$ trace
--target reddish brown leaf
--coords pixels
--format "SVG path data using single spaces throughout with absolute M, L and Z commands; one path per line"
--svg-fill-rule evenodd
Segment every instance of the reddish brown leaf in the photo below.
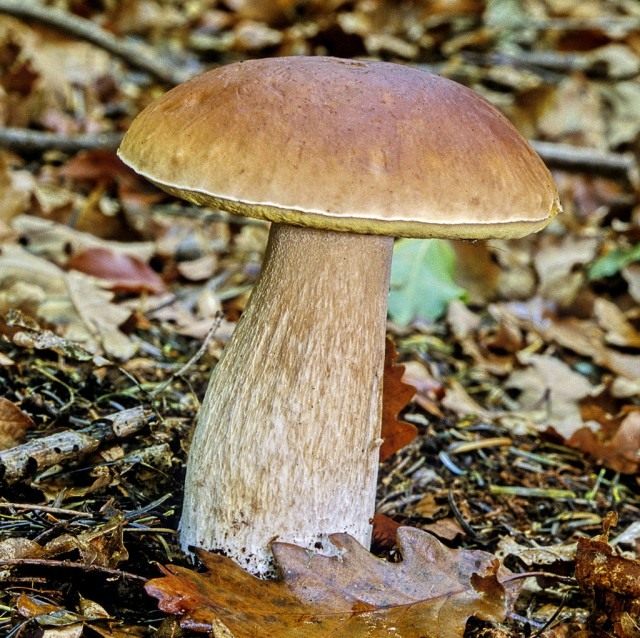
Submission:
M 16 601 L 16 609 L 21 616 L 27 618 L 32 618 L 60 611 L 62 607 L 29 596 L 22 592 Z
M 159 275 L 140 259 L 123 253 L 118 253 L 102 247 L 96 247 L 87 249 L 72 256 L 67 263 L 69 269 L 79 271 L 109 281 L 111 289 L 116 292 L 127 292 L 140 293 L 145 292 L 156 294 L 165 291 L 165 285 Z
M 401 525 L 385 514 L 375 514 L 373 518 L 372 525 L 373 529 L 372 534 L 373 541 L 376 546 L 382 549 L 389 549 L 395 546 L 397 533 L 398 529 Z
M 576 578 L 582 589 L 593 598 L 593 607 L 592 622 L 598 629 L 615 638 L 630 638 L 638 634 L 628 631 L 635 626 L 631 619 L 637 616 L 640 605 L 640 561 L 618 556 L 608 542 L 608 529 L 617 522 L 617 516 L 610 512 L 604 522 L 604 534 L 593 539 L 579 538 L 576 556 Z
M 34 424 L 30 416 L 25 413 L 17 406 L 12 402 L 4 397 L 0 397 L 0 450 L 10 448 L 22 442 L 27 430 L 31 428 Z
M 111 183 L 118 180 L 135 181 L 139 179 L 135 173 L 120 160 L 114 152 L 98 149 L 96 150 L 82 151 L 69 160 L 60 170 L 61 175 L 70 179 L 79 181 Z
M 372 521 L 373 531 L 372 535 L 374 545 L 380 549 L 392 549 L 396 544 L 396 539 L 398 530 L 402 525 L 385 514 L 375 514 Z M 443 518 L 433 523 L 420 525 L 420 529 L 428 532 L 436 536 L 441 539 L 452 540 L 459 536 L 464 535 L 464 531 L 454 518 Z
M 381 436 L 383 440 L 380 450 L 380 460 L 384 461 L 397 451 L 412 441 L 417 435 L 417 430 L 415 426 L 399 419 L 398 415 L 406 406 L 416 393 L 415 387 L 403 382 L 404 366 L 394 364 L 397 356 L 393 342 L 388 339 L 386 343 L 385 362 L 383 388 L 383 407 Z
M 455 518 L 449 517 L 438 520 L 431 524 L 427 524 L 420 526 L 425 530 L 445 540 L 453 540 L 457 537 L 466 534 Z
M 416 394 L 413 401 L 426 412 L 440 419 L 444 418 L 441 408 L 441 401 L 445 393 L 445 389 L 441 382 L 435 379 L 428 370 L 425 365 L 417 361 L 409 361 L 404 364 L 405 370 L 402 378 L 404 382 L 416 388 Z
M 469 616 L 496 621 L 503 619 L 512 599 L 520 587 L 509 580 L 510 571 L 499 567 L 496 559 L 486 552 L 448 549 L 434 537 L 418 529 L 405 527 L 398 530 L 398 544 L 404 558 L 401 563 L 389 563 L 372 555 L 347 534 L 335 534 L 330 539 L 341 554 L 333 557 L 310 555 L 307 549 L 284 543 L 273 543 L 274 554 L 283 576 L 283 581 L 263 581 L 249 575 L 226 557 L 202 552 L 201 557 L 209 571 L 201 574 L 178 566 L 166 567 L 164 577 L 150 581 L 146 587 L 148 593 L 158 599 L 161 610 L 182 616 L 182 627 L 209 633 L 214 628 L 234 638 L 325 638 L 329 636 L 347 636 L 351 638 L 380 638 L 392 635 L 404 638 L 462 638 Z
M 611 433 L 612 425 L 608 421 L 602 424 L 603 428 L 598 433 L 589 428 L 582 428 L 575 432 L 567 441 L 567 445 L 578 449 L 597 459 L 607 467 L 622 473 L 636 473 L 640 465 L 638 454 L 640 447 L 640 410 L 634 410 L 625 415 L 621 420 L 616 419 L 620 425 Z
M 98 149 L 96 150 L 82 151 L 68 161 L 60 170 L 61 175 L 72 180 L 94 184 L 117 185 L 118 195 L 123 205 L 127 208 L 139 211 L 163 199 L 165 195 L 157 189 L 151 186 L 118 158 L 116 154 L 111 151 Z

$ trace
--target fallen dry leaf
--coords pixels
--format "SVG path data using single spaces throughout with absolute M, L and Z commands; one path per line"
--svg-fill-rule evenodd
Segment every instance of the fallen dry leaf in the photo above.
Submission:
M 50 262 L 31 254 L 19 246 L 8 245 L 3 247 L 0 257 L 0 313 L 18 308 L 45 321 L 59 329 L 67 339 L 79 342 L 89 350 L 95 352 L 102 349 L 109 355 L 119 359 L 129 359 L 135 352 L 136 346 L 118 327 L 130 317 L 130 311 L 112 303 L 113 294 L 100 288 L 94 279 L 75 271 L 66 273 Z
M 640 303 L 640 263 L 633 263 L 622 269 L 622 275 L 627 283 L 629 293 L 634 300 L 635 301 Z
M 389 563 L 372 555 L 347 534 L 331 535 L 331 541 L 340 552 L 339 556 L 310 555 L 306 549 L 285 543 L 273 543 L 273 552 L 283 577 L 281 581 L 260 580 L 246 573 L 227 557 L 203 552 L 199 554 L 208 571 L 202 574 L 179 566 L 167 566 L 164 577 L 148 581 L 146 591 L 158 599 L 161 610 L 182 616 L 181 626 L 196 631 L 218 633 L 229 638 L 323 638 L 329 636 L 348 636 L 352 638 L 373 638 L 395 636 L 406 638 L 462 638 L 468 618 L 474 616 L 487 620 L 501 621 L 519 590 L 509 571 L 503 568 L 491 554 L 477 550 L 452 550 L 441 544 L 434 536 L 414 528 L 405 527 L 398 530 L 398 543 L 404 559 L 399 563 Z
M 421 525 L 421 528 L 433 534 L 442 539 L 452 541 L 460 536 L 464 536 L 465 532 L 455 518 L 451 517 L 447 517 L 438 520 L 433 523 L 425 524 Z
M 211 253 L 193 260 L 178 262 L 177 269 L 181 276 L 190 281 L 201 281 L 210 279 L 213 275 L 218 264 L 218 260 L 215 254 Z
M 635 621 L 640 603 L 640 561 L 618 555 L 608 542 L 609 529 L 617 523 L 617 515 L 610 511 L 603 524 L 603 534 L 592 539 L 579 538 L 576 556 L 575 576 L 583 591 L 592 598 L 591 624 L 605 635 L 617 638 L 635 638 L 637 627 Z
M 152 257 L 156 250 L 154 243 L 149 241 L 125 242 L 101 239 L 89 233 L 79 231 L 67 225 L 28 215 L 19 215 L 12 220 L 11 225 L 12 230 L 19 234 L 22 240 L 28 243 L 30 253 L 49 259 L 60 265 L 66 261 L 69 253 L 73 254 L 95 248 L 103 248 L 121 254 L 134 256 L 144 261 L 148 261 Z
M 640 376 L 640 356 L 620 352 L 605 346 L 605 334 L 601 328 L 592 321 L 577 319 L 570 317 L 552 323 L 543 333 L 545 338 L 554 341 L 560 345 L 582 355 L 591 357 L 595 363 L 627 378 L 636 379 Z
M 564 438 L 568 438 L 583 425 L 578 403 L 582 399 L 590 395 L 594 389 L 590 382 L 582 375 L 574 371 L 560 359 L 547 355 L 531 355 L 526 359 L 530 366 L 513 372 L 504 384 L 506 388 L 520 391 L 517 401 L 521 409 L 528 412 L 529 418 L 543 429 L 551 427 Z
M 115 292 L 124 293 L 144 293 L 159 294 L 165 291 L 166 287 L 160 276 L 147 264 L 138 257 L 123 254 L 101 247 L 87 249 L 73 255 L 67 263 L 68 269 L 78 271 L 109 282 L 109 288 Z
M 606 342 L 612 345 L 624 347 L 640 348 L 640 334 L 629 321 L 622 310 L 614 303 L 603 298 L 599 298 L 595 301 L 594 308 L 594 313 L 598 323 L 605 332 L 605 338 Z
M 460 382 L 453 378 L 449 380 L 445 395 L 442 401 L 442 405 L 459 416 L 464 417 L 471 415 L 490 420 L 496 415 L 485 409 L 469 395 Z
M 401 524 L 384 514 L 378 513 L 374 515 L 372 522 L 372 538 L 374 545 L 382 549 L 389 549 L 395 546 L 398 529 L 401 527 Z
M 394 364 L 397 356 L 393 342 L 388 339 L 386 345 L 383 390 L 382 422 L 381 437 L 383 441 L 380 450 L 380 460 L 384 461 L 397 451 L 412 441 L 417 435 L 417 428 L 412 424 L 403 421 L 398 418 L 400 412 L 405 408 L 416 392 L 416 388 L 403 382 L 404 366 Z
M 425 365 L 418 361 L 408 361 L 403 364 L 405 369 L 402 379 L 406 383 L 416 388 L 416 394 L 413 400 L 418 405 L 426 412 L 438 418 L 445 418 L 440 408 L 440 401 L 444 394 L 444 388 L 441 382 L 434 378 Z
M 28 429 L 32 428 L 34 424 L 30 416 L 24 412 L 16 405 L 12 401 L 0 396 L 0 450 L 10 448 L 22 442 Z
M 0 560 L 9 560 L 21 558 L 39 558 L 44 554 L 42 546 L 32 540 L 22 537 L 11 537 L 0 541 Z
M 496 355 L 486 347 L 487 343 L 486 339 L 479 340 L 477 334 L 482 322 L 480 315 L 473 313 L 461 300 L 454 300 L 449 305 L 447 313 L 447 322 L 465 354 L 473 359 L 475 366 L 498 376 L 504 376 L 513 370 L 513 358 L 508 355 Z
M 104 523 L 88 529 L 79 534 L 62 534 L 46 544 L 44 551 L 49 557 L 68 553 L 74 551 L 78 551 L 84 564 L 114 568 L 120 563 L 128 559 L 129 554 L 123 543 L 123 529 L 126 523 L 122 515 L 118 514 Z
M 22 592 L 18 597 L 15 604 L 16 610 L 22 617 L 34 620 L 39 627 L 44 628 L 41 634 L 43 638 L 80 638 L 84 633 L 85 624 L 91 626 L 92 621 L 104 621 L 111 618 L 103 607 L 95 602 L 87 599 L 81 598 L 78 604 L 78 612 L 68 610 L 63 607 L 43 600 L 37 596 L 31 596 Z
M 578 430 L 565 442 L 569 446 L 578 449 L 590 455 L 607 467 L 621 473 L 636 473 L 640 465 L 640 457 L 638 453 L 640 449 L 640 410 L 635 410 L 628 413 L 621 421 L 612 436 L 604 428 L 596 432 L 586 427 Z
M 584 282 L 584 273 L 574 272 L 577 266 L 589 263 L 594 259 L 598 246 L 598 240 L 594 238 L 577 238 L 571 235 L 565 235 L 560 242 L 554 236 L 545 236 L 542 245 L 536 250 L 533 260 L 538 275 L 540 292 L 545 298 L 554 300 L 564 305 L 571 302 L 573 297 L 579 290 L 573 282 L 575 280 L 578 286 Z M 578 278 L 570 276 L 578 274 Z
M 498 289 L 499 280 L 502 272 L 500 267 L 493 258 L 487 242 L 472 242 L 459 240 L 450 242 L 456 254 L 457 264 L 455 275 L 455 282 L 467 292 L 467 302 L 474 305 L 484 305 L 495 297 Z
M 31 193 L 34 183 L 34 178 L 28 171 L 22 170 L 11 170 L 5 153 L 0 151 L 0 220 L 7 222 L 17 215 L 28 210 L 30 201 Z
M 504 536 L 500 540 L 495 554 L 502 559 L 508 556 L 514 556 L 521 560 L 528 567 L 550 565 L 556 563 L 571 562 L 575 559 L 576 549 L 576 543 L 541 546 L 536 545 L 530 546 L 523 545 L 519 543 L 511 536 Z
M 66 162 L 60 169 L 60 174 L 66 178 L 79 181 L 96 182 L 104 181 L 109 182 L 116 182 L 120 180 L 139 180 L 138 176 L 120 160 L 114 152 L 101 149 L 80 152 Z

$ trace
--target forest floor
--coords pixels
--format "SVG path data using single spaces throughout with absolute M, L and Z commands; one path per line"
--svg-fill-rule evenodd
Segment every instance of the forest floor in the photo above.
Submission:
M 191 632 L 143 590 L 146 580 L 160 576 L 159 564 L 191 565 L 176 543 L 188 440 L 209 375 L 242 312 L 259 271 L 268 233 L 268 224 L 195 208 L 154 189 L 119 162 L 114 149 L 136 113 L 174 84 L 214 66 L 247 58 L 299 54 L 373 58 L 415 65 L 473 87 L 502 111 L 533 144 L 553 172 L 564 210 L 545 231 L 518 241 L 433 243 L 433 250 L 405 251 L 420 277 L 438 275 L 446 292 L 437 305 L 426 304 L 419 286 L 396 277 L 389 327 L 410 392 L 390 368 L 384 402 L 416 429 L 416 437 L 381 464 L 373 553 L 394 562 L 400 560 L 394 537 L 399 524 L 430 531 L 449 548 L 489 551 L 514 573 L 533 572 L 501 619 L 474 617 L 457 633 L 434 633 L 432 637 L 640 637 L 640 485 L 640 174 L 640 4 L 633 0 L 412 0 L 194 0 L 188 3 L 168 0 L 19 2 L 0 0 L 0 334 L 0 632 L 11 637 L 174 636 Z

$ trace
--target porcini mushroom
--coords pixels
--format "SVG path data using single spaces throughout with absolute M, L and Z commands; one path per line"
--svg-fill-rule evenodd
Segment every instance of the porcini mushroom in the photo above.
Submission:
M 125 162 L 165 190 L 190 201 L 273 222 L 261 276 L 232 339 L 214 370 L 202 405 L 189 456 L 181 528 L 181 545 L 221 550 L 255 573 L 266 575 L 271 569 L 270 541 L 276 538 L 308 547 L 322 545 L 330 532 L 346 532 L 368 546 L 376 492 L 387 293 L 393 236 L 466 238 L 519 237 L 542 228 L 559 210 L 557 193 L 547 168 L 507 120 L 474 92 L 449 80 L 401 65 L 320 57 L 291 57 L 247 61 L 215 69 L 171 90 L 137 116 L 118 151 Z

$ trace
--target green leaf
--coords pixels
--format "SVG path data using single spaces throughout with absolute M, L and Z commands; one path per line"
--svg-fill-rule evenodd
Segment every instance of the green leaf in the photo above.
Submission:
M 453 279 L 455 268 L 455 252 L 448 241 L 433 239 L 401 239 L 395 243 L 391 277 L 391 288 L 389 296 L 389 315 L 394 322 L 404 326 L 416 319 L 435 320 L 442 316 L 446 310 L 450 301 L 461 298 L 465 295 L 465 290 L 457 285 Z
M 613 276 L 629 264 L 636 261 L 640 261 L 640 242 L 633 247 L 625 249 L 618 248 L 598 259 L 590 266 L 588 273 L 589 279 L 593 280 Z

